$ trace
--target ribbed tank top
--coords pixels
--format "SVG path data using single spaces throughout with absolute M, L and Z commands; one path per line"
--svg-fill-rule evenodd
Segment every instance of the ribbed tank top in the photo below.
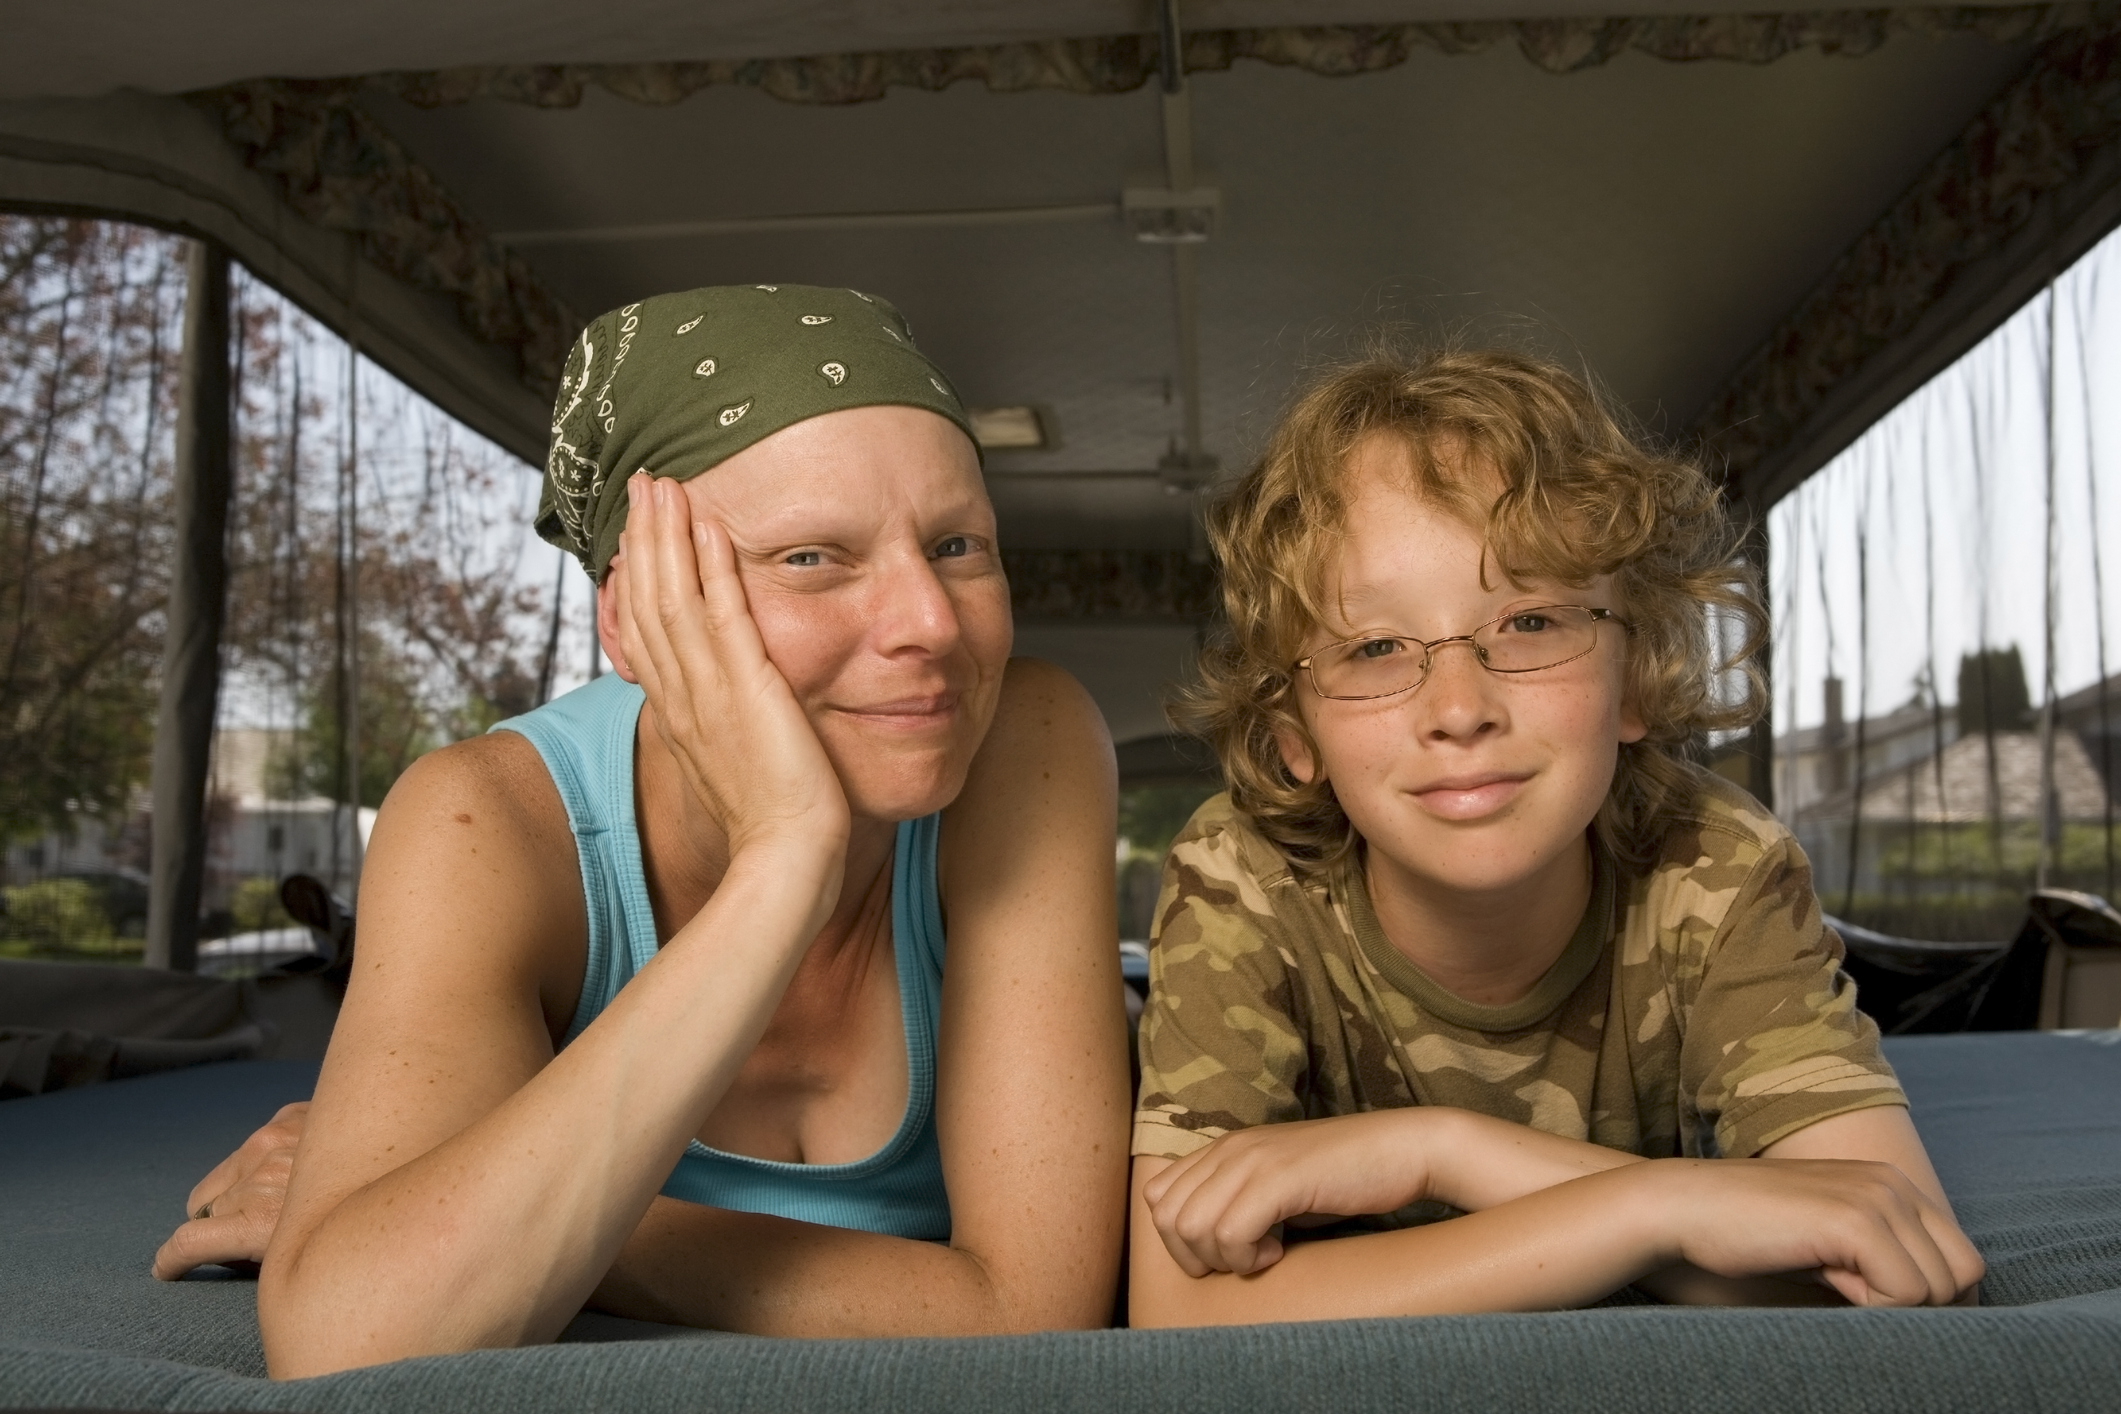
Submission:
M 855 1162 L 827 1165 L 786 1163 L 720 1151 L 692 1139 L 661 1191 L 668 1196 L 700 1204 L 915 1239 L 948 1240 L 951 1224 L 933 1113 L 936 1046 L 945 942 L 936 883 L 936 846 L 940 816 L 933 815 L 897 826 L 891 886 L 891 929 L 908 1062 L 909 1100 L 897 1132 L 879 1151 Z M 645 697 L 640 688 L 609 673 L 532 712 L 495 725 L 526 737 L 540 754 L 563 801 L 578 850 L 588 922 L 587 960 L 580 999 L 562 1045 L 579 1035 L 658 949 L 634 814 L 634 753 L 636 726 Z

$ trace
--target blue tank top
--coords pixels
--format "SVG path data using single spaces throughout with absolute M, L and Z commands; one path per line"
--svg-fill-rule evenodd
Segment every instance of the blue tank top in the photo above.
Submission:
M 878 1152 L 855 1162 L 827 1165 L 787 1163 L 719 1151 L 692 1139 L 661 1191 L 667 1196 L 710 1206 L 916 1239 L 946 1241 L 952 1230 L 933 1113 L 944 938 L 936 881 L 937 815 L 898 825 L 891 883 L 891 929 L 908 1062 L 909 1100 L 897 1132 Z M 645 698 L 640 688 L 609 673 L 526 715 L 495 725 L 525 736 L 539 752 L 565 806 L 578 849 L 588 921 L 587 963 L 579 1002 L 562 1045 L 577 1037 L 657 950 L 658 941 L 646 887 L 634 810 L 634 749 L 637 720 Z

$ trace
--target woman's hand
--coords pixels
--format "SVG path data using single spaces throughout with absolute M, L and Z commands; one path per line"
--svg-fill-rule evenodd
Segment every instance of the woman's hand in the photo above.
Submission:
M 279 1221 L 294 1155 L 308 1117 L 309 1101 L 288 1104 L 194 1186 L 185 1203 L 190 1219 L 176 1229 L 155 1255 L 152 1271 L 155 1278 L 172 1282 L 202 1264 L 257 1266 Z
M 1272 1266 L 1285 1254 L 1278 1225 L 1303 1215 L 1364 1215 L 1390 1212 L 1429 1196 L 1429 1145 L 1445 1113 L 1417 1107 L 1263 1126 L 1232 1132 L 1157 1173 L 1143 1188 L 1151 1217 L 1171 1257 L 1190 1277 L 1225 1271 L 1245 1276 Z
M 1761 1160 L 1669 1160 L 1641 1166 L 1646 1177 L 1655 1170 L 1655 1183 L 1639 1196 L 1643 1218 L 1665 1232 L 1669 1256 L 1720 1276 L 1742 1278 L 1809 1270 L 1855 1306 L 1945 1305 L 1957 1301 L 1982 1278 L 1984 1262 L 1948 1214 L 1891 1164 L 1845 1160 Z
M 629 482 L 630 512 L 613 572 L 622 575 L 619 626 L 628 665 L 646 692 L 657 725 L 694 791 L 728 834 L 731 858 L 753 847 L 791 847 L 832 861 L 832 885 L 819 920 L 832 909 L 850 827 L 846 795 L 810 723 L 782 674 L 768 659 L 739 578 L 734 548 L 724 527 L 692 518 L 688 500 L 678 483 L 638 473 Z

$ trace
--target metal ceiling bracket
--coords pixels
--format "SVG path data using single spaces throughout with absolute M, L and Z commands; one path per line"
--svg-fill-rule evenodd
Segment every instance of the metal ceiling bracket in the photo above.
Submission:
M 1168 494 L 1191 494 L 1214 481 L 1220 463 L 1204 448 L 1200 380 L 1197 250 L 1211 232 L 1220 211 L 1220 192 L 1197 186 L 1194 169 L 1190 96 L 1184 73 L 1176 0 L 1162 0 L 1160 7 L 1160 70 L 1167 187 L 1161 191 L 1135 189 L 1123 194 L 1122 207 L 1138 239 L 1168 247 L 1172 264 L 1177 346 L 1177 377 L 1184 437 L 1159 463 L 1159 475 Z
M 1179 192 L 1166 188 L 1129 188 L 1122 193 L 1121 209 L 1133 238 L 1143 243 L 1171 245 L 1204 243 L 1212 236 L 1221 208 L 1221 192 L 1215 188 L 1197 187 Z

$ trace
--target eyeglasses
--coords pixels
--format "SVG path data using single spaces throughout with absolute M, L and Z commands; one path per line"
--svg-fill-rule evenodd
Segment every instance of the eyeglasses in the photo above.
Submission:
M 1515 610 L 1465 633 L 1427 642 L 1410 636 L 1368 635 L 1329 644 L 1293 665 L 1306 672 L 1317 695 L 1333 700 L 1365 700 L 1392 696 L 1416 689 L 1427 679 L 1434 649 L 1457 641 L 1470 644 L 1483 668 L 1496 673 L 1525 673 L 1558 666 L 1588 655 L 1598 646 L 1597 624 L 1608 620 L 1625 626 L 1609 609 L 1575 605 L 1545 605 Z

